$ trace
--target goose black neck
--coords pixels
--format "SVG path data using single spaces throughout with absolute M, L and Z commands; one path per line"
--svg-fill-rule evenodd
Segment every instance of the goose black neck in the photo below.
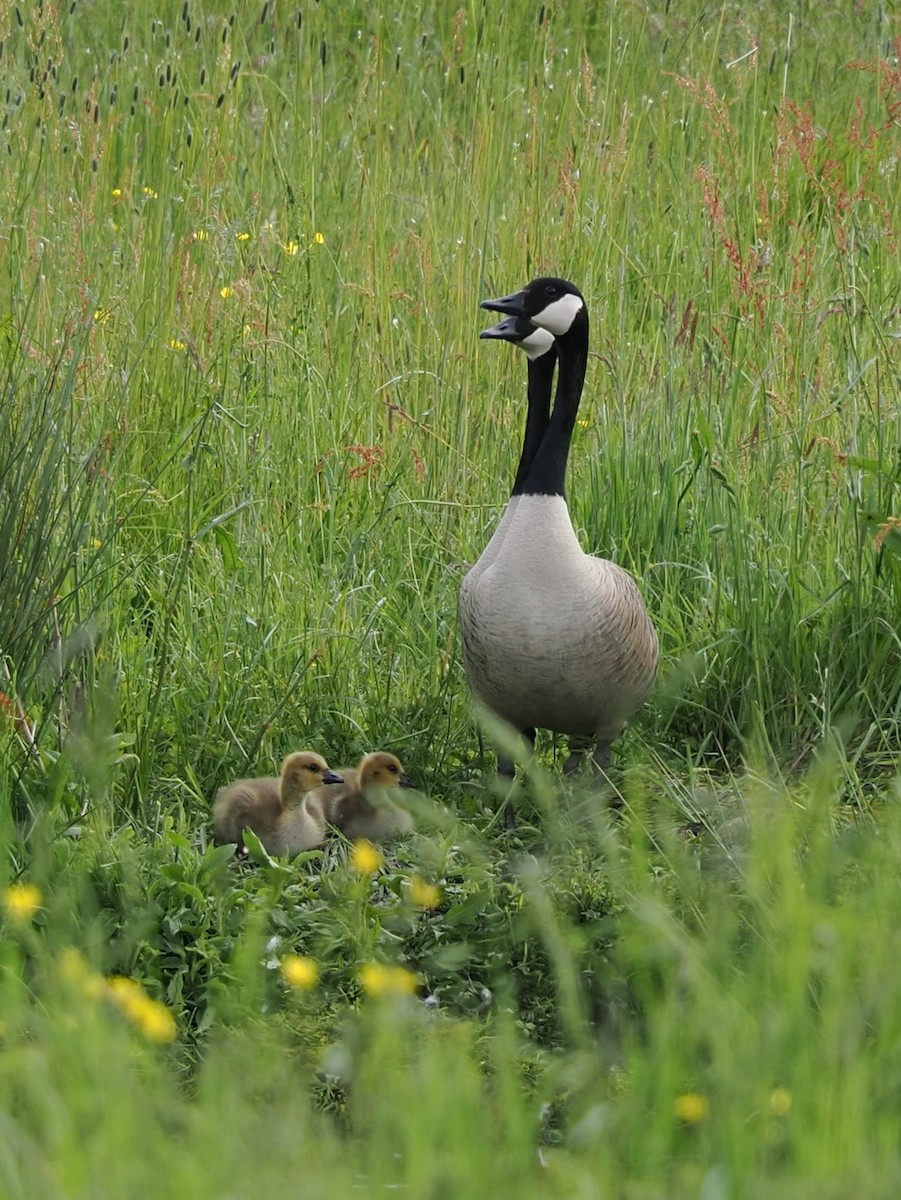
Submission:
M 548 427 L 550 411 L 553 377 L 557 356 L 553 346 L 548 352 L 528 361 L 527 416 L 522 452 L 511 495 L 516 496 L 523 492 L 533 463 Z
M 583 312 L 568 332 L 557 340 L 559 367 L 558 383 L 554 406 L 546 431 L 521 490 L 522 494 L 565 496 L 565 479 L 568 457 L 586 374 L 589 330 L 587 315 Z

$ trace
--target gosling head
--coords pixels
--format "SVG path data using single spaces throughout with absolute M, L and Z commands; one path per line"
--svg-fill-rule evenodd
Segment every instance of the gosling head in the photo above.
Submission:
M 501 298 L 482 301 L 481 308 L 525 319 L 548 332 L 558 339 L 563 338 L 579 325 L 587 325 L 588 318 L 585 300 L 578 288 L 569 281 L 555 277 L 540 277 L 533 280 L 519 291 Z
M 522 317 L 508 316 L 501 322 L 482 331 L 479 335 L 481 339 L 498 339 L 505 340 L 521 348 L 532 362 L 555 349 L 555 340 L 553 334 Z
M 284 761 L 281 773 L 282 783 L 293 792 L 309 792 L 324 784 L 343 782 L 343 777 L 330 769 L 324 758 L 314 752 L 305 751 L 291 753 Z
M 359 767 L 360 783 L 361 789 L 372 787 L 396 787 L 415 788 L 416 784 L 406 775 L 399 759 L 390 753 L 382 752 L 375 752 L 365 756 Z

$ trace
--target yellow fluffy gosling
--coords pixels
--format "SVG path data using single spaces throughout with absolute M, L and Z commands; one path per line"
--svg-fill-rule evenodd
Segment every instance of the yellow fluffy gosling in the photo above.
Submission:
M 296 843 L 303 841 L 293 853 L 321 844 L 325 830 L 325 816 L 318 804 L 307 812 L 304 802 L 308 795 L 322 785 L 335 786 L 343 782 L 341 775 L 331 770 L 322 755 L 307 751 L 291 753 L 284 761 L 280 777 L 267 777 L 239 780 L 218 791 L 213 808 L 214 839 L 222 843 L 234 842 L 243 850 L 242 830 L 250 827 L 269 853 L 286 853 Z
M 366 838 L 375 841 L 411 830 L 414 824 L 409 813 L 391 802 L 387 790 L 398 787 L 413 788 L 417 785 L 405 774 L 401 762 L 394 755 L 384 752 L 374 752 L 364 756 L 357 768 L 340 769 L 344 783 L 320 788 L 307 798 L 307 803 L 321 805 L 327 821 L 342 831 L 349 839 Z

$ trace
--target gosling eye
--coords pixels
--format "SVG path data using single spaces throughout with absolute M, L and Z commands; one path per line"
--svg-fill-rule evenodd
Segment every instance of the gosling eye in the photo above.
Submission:
M 320 773 L 321 769 L 318 764 L 310 764 L 308 768 L 309 771 L 315 774 Z
M 397 766 L 394 764 L 388 764 L 388 769 L 392 774 L 397 774 L 398 770 Z

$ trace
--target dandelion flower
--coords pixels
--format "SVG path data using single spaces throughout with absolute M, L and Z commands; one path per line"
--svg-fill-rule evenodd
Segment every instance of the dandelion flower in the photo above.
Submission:
M 769 1103 L 770 1110 L 774 1116 L 781 1117 L 787 1116 L 791 1109 L 792 1105 L 792 1097 L 790 1092 L 785 1087 L 777 1087 L 772 1092 L 770 1096 Z
M 122 197 L 122 192 L 121 188 L 117 187 L 112 189 L 112 197 L 114 200 L 118 200 Z
M 312 958 L 291 954 L 282 959 L 280 966 L 281 973 L 285 981 L 290 987 L 301 990 L 310 990 L 317 984 L 320 972 L 318 964 Z
M 706 1097 L 698 1093 L 689 1092 L 681 1094 L 675 1098 L 674 1105 L 676 1116 L 684 1123 L 689 1125 L 698 1123 L 706 1116 L 709 1110 L 709 1103 Z
M 360 983 L 367 995 L 374 997 L 401 996 L 415 993 L 417 985 L 416 977 L 412 971 L 400 966 L 391 966 L 374 962 L 363 964 L 359 973 Z
M 235 234 L 237 242 L 244 242 L 250 239 L 250 233 L 246 232 L 239 232 Z
M 354 842 L 350 858 L 352 868 L 359 874 L 375 874 L 382 865 L 382 854 L 368 839 L 362 838 Z
M 313 243 L 317 245 L 321 245 L 325 244 L 325 238 L 322 233 L 318 231 L 314 233 Z
M 4 889 L 3 900 L 10 920 L 16 923 L 23 924 L 31 920 L 36 914 L 42 904 L 42 893 L 35 884 L 27 883 L 12 884 Z
M 227 299 L 231 297 L 234 293 L 233 289 L 229 286 L 225 286 L 220 289 L 220 295 L 223 299 Z
M 299 243 L 292 239 L 283 244 L 283 249 L 286 254 L 293 256 L 297 254 L 299 250 Z
M 430 884 L 417 877 L 413 877 L 410 881 L 409 892 L 410 901 L 414 906 L 430 910 L 437 908 L 441 898 L 441 891 L 436 885 Z
M 124 976 L 116 976 L 109 980 L 108 993 L 123 1014 L 149 1041 L 161 1044 L 172 1042 L 176 1035 L 176 1026 L 174 1017 L 166 1005 L 150 997 L 136 980 Z

